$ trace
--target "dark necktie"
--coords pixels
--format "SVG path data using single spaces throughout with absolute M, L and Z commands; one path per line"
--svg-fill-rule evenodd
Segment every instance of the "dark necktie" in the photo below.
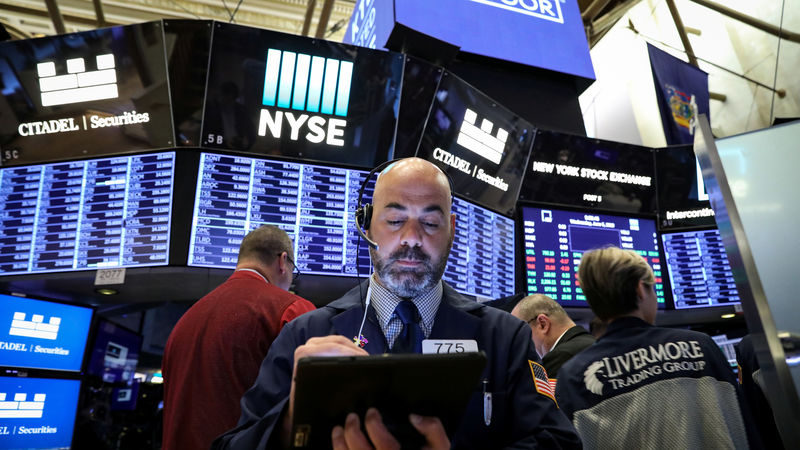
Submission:
M 391 351 L 393 353 L 422 353 L 422 346 L 423 334 L 418 322 L 418 310 L 412 301 L 408 300 L 402 300 L 396 307 L 395 312 L 403 323 L 403 327 L 400 333 L 397 337 Z

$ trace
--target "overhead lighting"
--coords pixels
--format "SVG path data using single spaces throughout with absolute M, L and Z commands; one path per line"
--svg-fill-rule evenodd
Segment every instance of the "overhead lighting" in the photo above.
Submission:
M 116 289 L 108 288 L 98 288 L 94 290 L 96 291 L 95 292 L 102 295 L 115 295 L 119 293 Z
M 736 315 L 733 313 L 727 313 L 729 314 L 725 314 L 721 315 L 721 318 L 726 319 L 730 319 L 735 317 Z

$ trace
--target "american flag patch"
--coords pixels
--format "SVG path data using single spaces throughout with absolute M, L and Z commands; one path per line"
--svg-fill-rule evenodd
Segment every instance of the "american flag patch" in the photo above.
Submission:
M 529 364 L 532 372 L 533 378 L 537 392 L 550 398 L 557 403 L 555 397 L 555 390 L 556 380 L 548 378 L 546 371 L 543 366 L 533 361 L 529 360 Z

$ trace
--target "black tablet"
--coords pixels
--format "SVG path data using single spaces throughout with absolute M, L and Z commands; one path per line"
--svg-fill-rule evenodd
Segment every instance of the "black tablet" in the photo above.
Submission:
M 369 407 L 375 407 L 380 411 L 387 428 L 400 441 L 402 448 L 418 448 L 423 442 L 420 435 L 408 421 L 408 414 L 413 413 L 440 418 L 449 436 L 453 435 L 459 426 L 471 394 L 481 390 L 480 377 L 486 362 L 485 354 L 481 352 L 446 354 L 389 354 L 349 357 L 311 357 L 298 360 L 297 367 L 292 439 L 295 448 L 331 448 L 331 429 L 338 424 L 343 426 L 348 413 L 355 412 L 362 418 Z

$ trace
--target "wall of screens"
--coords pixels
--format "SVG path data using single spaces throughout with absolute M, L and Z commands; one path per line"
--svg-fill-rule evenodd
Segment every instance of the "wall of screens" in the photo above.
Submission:
M 521 211 L 524 253 L 523 272 L 528 294 L 542 293 L 551 297 L 564 306 L 588 306 L 576 278 L 581 256 L 585 251 L 609 244 L 635 251 L 644 257 L 654 270 L 659 308 L 665 307 L 661 262 L 655 221 L 651 219 L 586 212 L 571 211 L 541 207 L 523 206 Z
M 122 267 L 165 265 L 168 261 L 168 254 L 175 156 L 174 152 L 160 153 L 0 169 L 0 275 Z
M 736 304 L 740 302 L 733 275 L 718 229 L 667 233 L 662 234 L 665 259 L 675 308 L 679 309 Z
M 370 267 L 368 246 L 359 240 L 353 217 L 357 204 L 358 191 L 367 175 L 366 171 L 293 162 L 204 153 L 200 159 L 188 264 L 192 266 L 224 268 L 235 268 L 240 243 L 247 232 L 263 224 L 278 225 L 290 235 L 295 245 L 295 260 L 300 270 L 310 274 L 348 276 L 367 275 Z M 489 298 L 513 294 L 514 228 L 512 220 L 460 199 L 455 199 L 453 208 L 459 218 L 454 253 L 443 277 L 463 293 Z M 365 190 L 364 202 L 371 201 L 371 182 Z M 508 268 L 499 277 L 495 265 Z

